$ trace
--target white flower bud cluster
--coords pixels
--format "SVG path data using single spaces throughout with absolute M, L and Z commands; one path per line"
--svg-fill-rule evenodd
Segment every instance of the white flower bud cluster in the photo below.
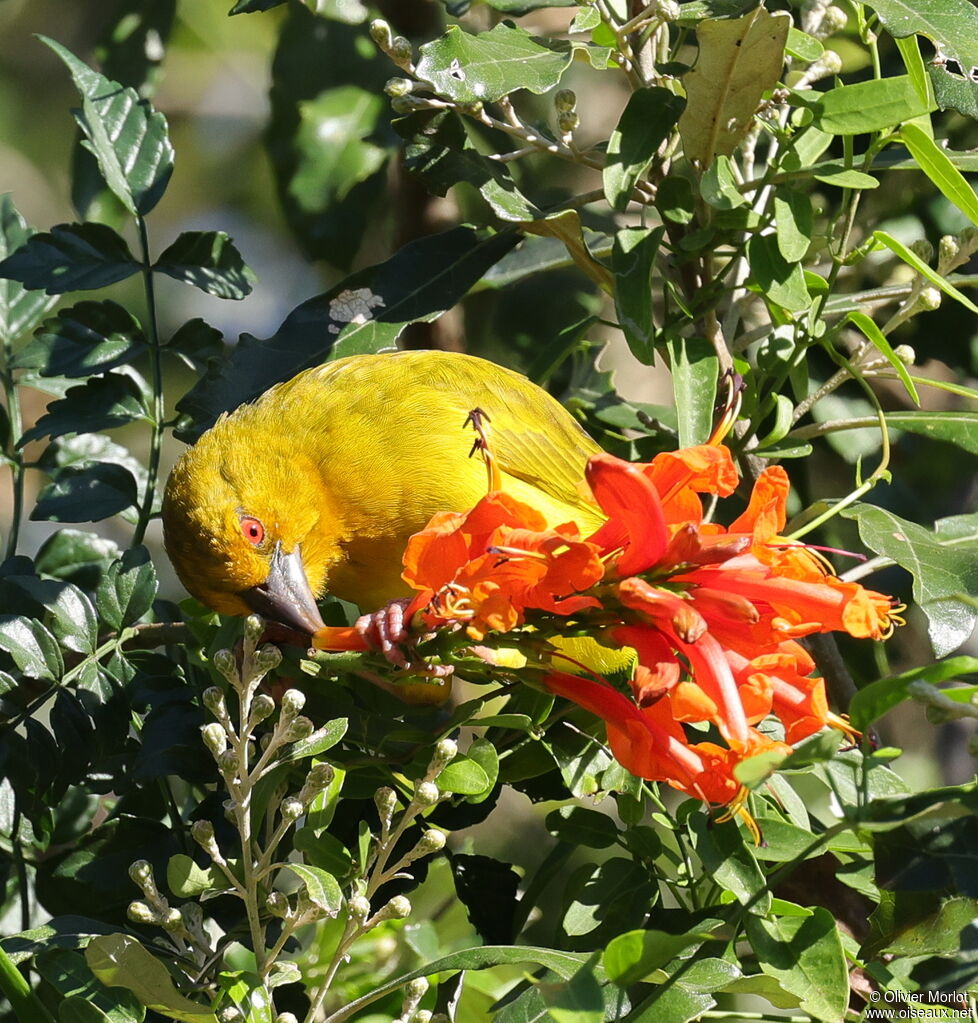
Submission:
M 134 923 L 158 926 L 177 938 L 191 938 L 180 910 L 170 906 L 167 900 L 159 891 L 154 879 L 152 867 L 146 860 L 137 860 L 130 865 L 128 873 L 130 878 L 142 891 L 144 899 L 131 902 L 126 913 Z

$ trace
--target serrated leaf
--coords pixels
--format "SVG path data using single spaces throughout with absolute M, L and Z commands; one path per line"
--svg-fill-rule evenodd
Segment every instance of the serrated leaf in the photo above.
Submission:
M 537 39 L 524 30 L 504 22 L 487 32 L 476 34 L 467 33 L 457 26 L 451 26 L 442 37 L 421 47 L 416 72 L 417 77 L 431 84 L 438 93 L 460 103 L 493 102 L 520 88 L 540 95 L 555 87 L 572 59 L 571 44 Z
M 928 617 L 928 632 L 937 656 L 944 657 L 959 647 L 972 634 L 978 613 L 978 539 L 968 543 L 941 543 L 937 536 L 918 524 L 907 521 L 882 508 L 860 504 L 841 511 L 842 516 L 857 520 L 861 540 L 868 548 L 891 559 L 912 574 L 914 599 Z
M 125 308 L 110 300 L 99 302 L 87 301 L 59 311 L 56 317 L 45 321 L 28 344 L 19 352 L 12 364 L 14 368 L 33 370 L 42 376 L 87 377 L 132 361 L 146 350 L 146 340 L 139 323 Z
M 60 678 L 64 671 L 63 659 L 56 640 L 49 630 L 39 621 L 11 615 L 0 615 L 0 648 L 9 654 L 20 671 L 29 677 L 49 681 L 55 681 Z
M 56 478 L 41 490 L 30 517 L 34 521 L 82 522 L 103 520 L 136 505 L 138 501 L 138 489 L 136 480 L 128 468 L 114 463 L 94 462 L 81 467 L 68 467 L 58 472 Z
M 44 609 L 45 623 L 61 646 L 82 654 L 93 654 L 97 641 L 98 623 L 94 609 L 87 595 L 72 583 L 40 579 L 36 577 L 23 576 L 13 578 L 11 582 L 37 602 Z
M 181 234 L 161 255 L 153 266 L 154 270 L 191 285 L 218 298 L 240 300 L 250 294 L 256 276 L 245 263 L 237 249 L 227 234 L 221 231 L 189 231 Z
M 151 607 L 156 594 L 157 584 L 156 572 L 148 552 L 143 546 L 131 548 L 109 566 L 95 594 L 96 606 L 101 617 L 111 628 L 118 630 L 136 623 Z
M 138 271 L 139 267 L 124 240 L 112 228 L 96 223 L 56 225 L 48 232 L 34 234 L 18 249 L 0 263 L 0 276 L 20 282 L 28 289 L 44 291 L 51 296 L 70 291 L 100 288 L 125 279 Z
M 119 548 L 113 541 L 95 534 L 72 529 L 63 529 L 57 531 L 42 544 L 35 559 L 35 568 L 38 574 L 71 581 L 86 588 L 93 588 L 105 569 L 119 554 Z
M 57 437 L 69 433 L 94 433 L 126 425 L 136 420 L 147 418 L 141 388 L 129 374 L 109 372 L 103 376 L 90 379 L 83 385 L 74 386 L 66 392 L 65 397 L 50 404 L 45 415 L 40 418 L 35 426 L 25 432 L 21 440 L 22 445 L 45 436 Z
M 174 353 L 191 368 L 202 372 L 209 362 L 223 354 L 223 334 L 200 318 L 195 318 L 183 324 L 164 345 L 164 351 Z
M 82 111 L 75 116 L 87 139 L 87 145 L 96 158 L 105 182 L 130 213 L 145 216 L 154 208 L 164 192 L 173 169 L 173 150 L 169 141 L 165 118 L 131 88 L 126 88 L 91 69 L 60 44 L 44 36 L 40 37 L 65 63 L 83 99 Z
M 784 64 L 786 43 L 791 19 L 785 12 L 770 13 L 761 6 L 749 13 L 734 19 L 709 18 L 697 26 L 699 53 L 696 65 L 682 78 L 687 94 L 687 105 L 678 123 L 686 157 L 707 166 L 717 154 L 731 155 L 750 127 L 755 112 L 764 92 L 777 84 Z
M 828 133 L 839 135 L 850 135 L 874 132 L 895 127 L 901 123 L 930 112 L 936 106 L 921 99 L 909 75 L 889 77 L 840 86 L 819 95 L 815 118 L 816 126 Z
M 40 291 L 30 291 L 17 281 L 0 278 L 0 338 L 12 342 L 31 329 L 57 299 Z M 2 194 L 0 198 L 0 262 L 27 242 L 34 232 L 17 210 L 9 194 Z
M 187 999 L 177 991 L 164 965 L 150 954 L 136 939 L 123 933 L 94 938 L 85 951 L 85 959 L 93 973 L 108 987 L 123 987 L 134 994 L 141 1004 L 172 1019 L 188 1023 L 218 1023 L 217 1017 L 205 1006 Z
M 338 914 L 343 902 L 342 893 L 338 883 L 333 875 L 320 868 L 303 864 L 287 863 L 286 868 L 297 876 L 302 881 L 309 898 L 312 903 L 327 913 L 330 917 L 334 917 Z
M 685 100 L 669 90 L 661 87 L 639 89 L 632 93 L 615 129 L 608 142 L 607 159 L 603 172 L 603 185 L 606 198 L 615 210 L 624 210 L 635 186 L 654 158 L 657 151 L 676 125 L 685 106 Z
M 180 430 L 180 437 L 188 440 L 213 423 L 219 414 L 259 395 L 274 383 L 290 378 L 301 370 L 331 359 L 392 347 L 407 323 L 431 321 L 455 304 L 485 272 L 518 242 L 518 234 L 500 234 L 483 241 L 469 228 L 458 228 L 411 242 L 386 261 L 353 274 L 322 295 L 301 304 L 288 316 L 274 336 L 263 341 L 244 334 L 227 365 L 212 368 L 208 375 L 176 405 L 179 411 L 193 416 L 194 427 Z

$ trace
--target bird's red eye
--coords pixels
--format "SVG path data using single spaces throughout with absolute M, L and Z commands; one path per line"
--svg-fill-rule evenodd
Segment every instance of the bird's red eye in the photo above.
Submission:
M 263 525 L 258 519 L 251 517 L 243 517 L 240 522 L 241 529 L 244 536 L 252 545 L 257 546 L 261 544 L 265 536 L 265 530 Z

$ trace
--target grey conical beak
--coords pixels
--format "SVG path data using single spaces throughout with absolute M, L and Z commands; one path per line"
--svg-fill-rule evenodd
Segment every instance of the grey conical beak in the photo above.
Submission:
M 280 541 L 275 547 L 268 576 L 264 582 L 242 593 L 241 597 L 252 610 L 267 619 L 311 635 L 323 628 L 324 624 L 306 576 L 300 548 L 298 544 L 289 554 L 284 553 Z

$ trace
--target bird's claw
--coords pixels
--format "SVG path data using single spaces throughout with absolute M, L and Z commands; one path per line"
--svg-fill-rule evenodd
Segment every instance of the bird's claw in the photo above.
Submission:
M 451 665 L 436 665 L 409 657 L 416 639 L 411 636 L 404 619 L 404 613 L 410 602 L 407 598 L 392 601 L 378 611 L 360 616 L 353 627 L 371 650 L 379 652 L 390 664 L 411 674 L 440 678 L 448 677 L 454 670 Z

